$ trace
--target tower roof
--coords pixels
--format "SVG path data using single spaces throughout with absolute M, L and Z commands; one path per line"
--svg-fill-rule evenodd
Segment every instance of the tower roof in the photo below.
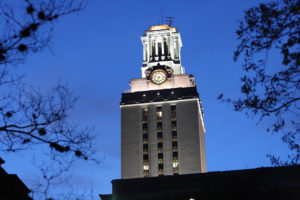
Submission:
M 173 32 L 178 32 L 176 28 L 168 26 L 169 25 L 166 24 L 162 25 L 154 25 L 150 27 L 151 28 L 146 31 L 147 32 L 162 30 L 171 30 Z

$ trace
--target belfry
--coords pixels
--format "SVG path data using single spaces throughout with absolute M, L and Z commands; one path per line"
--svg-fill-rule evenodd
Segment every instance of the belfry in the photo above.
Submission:
M 121 107 L 121 173 L 122 179 L 126 179 L 142 177 L 152 177 L 170 175 L 188 174 L 206 172 L 205 140 L 204 137 L 205 130 L 204 126 L 202 109 L 193 76 L 189 74 L 185 74 L 181 62 L 181 51 L 182 43 L 180 35 L 176 28 L 171 27 L 167 25 L 157 25 L 150 28 L 141 38 L 143 46 L 143 51 L 142 78 L 132 79 L 130 82 L 131 89 L 127 92 L 122 94 Z

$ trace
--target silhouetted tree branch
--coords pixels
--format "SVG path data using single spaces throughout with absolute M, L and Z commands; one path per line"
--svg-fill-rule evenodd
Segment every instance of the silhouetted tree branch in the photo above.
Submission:
M 299 47 L 300 39 L 300 0 L 281 0 L 259 5 L 244 12 L 244 17 L 239 26 L 236 32 L 238 37 L 239 43 L 234 54 L 235 62 L 239 58 L 243 57 L 243 69 L 246 73 L 241 79 L 242 84 L 241 91 L 243 97 L 236 100 L 224 98 L 222 93 L 218 98 L 225 102 L 233 103 L 235 111 L 243 111 L 248 115 L 256 115 L 260 117 L 260 121 L 266 117 L 273 119 L 273 126 L 266 131 L 279 132 L 283 133 L 282 141 L 288 144 L 289 148 L 292 152 L 285 161 L 270 155 L 269 156 L 273 164 L 277 165 L 296 164 L 300 162 L 300 115 L 299 111 L 300 95 L 300 73 L 299 69 L 300 59 Z M 281 62 L 274 66 L 270 66 L 268 58 L 269 56 L 273 58 L 281 56 Z
M 16 2 L 0 2 L 0 15 L 2 30 L 0 37 L 0 151 L 8 153 L 29 149 L 42 151 L 50 163 L 45 163 L 39 166 L 43 177 L 43 182 L 40 182 L 40 195 L 36 195 L 39 191 L 33 191 L 37 199 L 45 198 L 49 200 L 49 189 L 57 178 L 65 174 L 76 159 L 90 160 L 97 161 L 94 156 L 94 136 L 90 128 L 86 128 L 82 130 L 77 126 L 70 123 L 68 119 L 68 113 L 73 107 L 77 99 L 68 88 L 66 85 L 59 83 L 47 92 L 42 92 L 24 83 L 21 76 L 18 76 L 13 70 L 11 65 L 16 65 L 24 61 L 27 56 L 31 53 L 38 52 L 47 46 L 51 38 L 51 33 L 54 27 L 53 23 L 62 17 L 82 10 L 85 6 L 87 0 L 42 0 L 38 1 L 24 0 L 21 6 L 15 6 Z
M 24 60 L 25 56 L 33 52 L 37 52 L 44 48 L 49 43 L 53 26 L 53 22 L 66 15 L 80 11 L 85 7 L 87 0 L 40 0 L 34 1 L 28 0 L 24 0 L 24 7 L 23 14 L 20 14 L 16 9 L 16 5 L 10 5 L 9 2 L 0 4 L 1 13 L 0 18 L 4 23 L 3 31 L 5 30 L 0 37 L 0 64 L 17 64 Z

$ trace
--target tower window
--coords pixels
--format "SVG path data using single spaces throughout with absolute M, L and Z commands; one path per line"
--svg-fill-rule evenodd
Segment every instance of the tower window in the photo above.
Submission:
M 161 169 L 163 169 L 163 164 L 158 164 L 158 168 Z
M 178 152 L 173 152 L 173 158 L 178 158 Z
M 178 168 L 179 162 L 178 164 L 178 160 L 173 160 L 173 168 Z
M 158 153 L 158 158 L 161 159 L 163 158 L 163 153 Z
M 157 135 L 158 138 L 162 138 L 162 132 L 158 132 Z
M 147 123 L 148 117 L 148 108 L 146 107 L 142 109 L 142 119 L 143 123 Z
M 158 148 L 162 148 L 163 147 L 163 143 L 158 143 Z
M 172 143 L 172 147 L 177 147 L 178 144 L 177 141 L 173 141 Z
M 157 107 L 156 113 L 157 117 L 157 122 L 161 122 L 163 116 L 162 112 L 162 108 L 161 107 Z
M 177 136 L 177 131 L 172 131 L 172 136 Z
M 149 175 L 149 170 L 144 170 L 143 173 L 144 177 L 148 177 Z
M 143 168 L 145 170 L 149 170 L 149 165 L 144 165 Z
M 147 129 L 148 128 L 148 124 L 147 123 L 143 123 L 143 129 Z
M 148 160 L 148 154 L 144 154 L 143 157 L 143 159 Z

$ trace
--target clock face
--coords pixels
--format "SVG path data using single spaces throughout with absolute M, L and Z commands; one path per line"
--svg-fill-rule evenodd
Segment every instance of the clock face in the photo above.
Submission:
M 164 70 L 158 69 L 154 71 L 153 71 L 150 76 L 151 81 L 156 84 L 159 85 L 163 83 L 167 80 L 167 74 Z

